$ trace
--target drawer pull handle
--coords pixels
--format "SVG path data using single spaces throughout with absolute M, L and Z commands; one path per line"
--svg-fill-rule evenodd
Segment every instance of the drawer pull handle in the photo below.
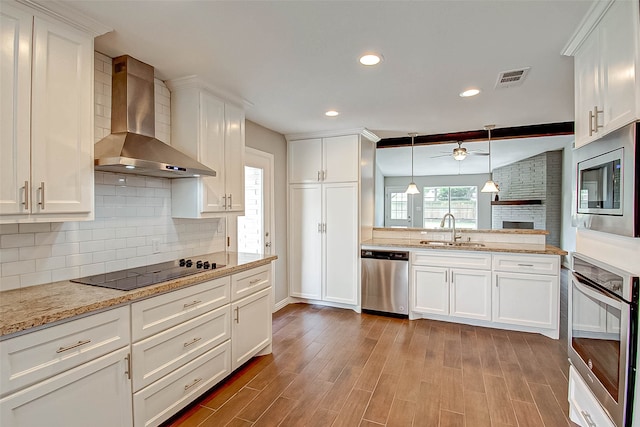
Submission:
M 581 413 L 583 416 L 588 425 L 588 427 L 597 427 L 597 424 L 592 420 L 591 415 L 587 412 L 583 410 Z
M 239 307 L 235 307 L 236 314 L 236 318 L 234 320 L 237 322 L 235 323 L 239 323 Z
M 126 364 L 126 369 L 125 374 L 126 374 L 128 379 L 131 379 L 132 366 L 131 363 L 131 355 L 129 352 L 125 358 Z
M 518 263 L 518 266 L 525 267 L 535 267 L 533 266 L 535 265 L 531 264 Z
M 251 285 L 253 285 L 259 283 L 262 279 L 259 278 L 257 279 L 252 280 L 248 283 Z
M 189 303 L 185 303 L 183 306 L 184 309 L 186 309 L 193 306 L 200 304 L 203 301 L 199 300 L 194 300 L 193 302 Z
M 186 391 L 197 384 L 202 381 L 202 378 L 197 378 L 199 379 L 196 379 L 190 384 L 184 386 L 184 390 Z
M 192 341 L 184 343 L 184 346 L 185 348 L 190 346 L 196 343 L 202 339 L 201 337 L 196 337 L 198 338 L 194 338 Z
M 65 347 L 60 347 L 56 352 L 56 353 L 60 353 L 76 348 L 89 343 L 92 341 L 90 340 L 86 340 L 82 341 L 79 341 L 75 344 Z

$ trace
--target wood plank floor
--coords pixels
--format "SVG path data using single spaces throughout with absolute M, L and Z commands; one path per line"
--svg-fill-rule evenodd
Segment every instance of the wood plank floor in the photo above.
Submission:
M 557 427 L 570 425 L 567 400 L 568 368 L 566 345 L 566 316 L 563 312 L 563 335 L 559 341 L 538 335 L 425 320 L 412 321 L 355 313 L 351 311 L 303 304 L 292 304 L 273 314 L 273 354 L 255 358 L 181 414 L 165 424 L 172 427 L 255 426 L 464 426 L 470 427 L 499 426 Z M 563 289 L 566 293 L 566 272 L 563 272 Z

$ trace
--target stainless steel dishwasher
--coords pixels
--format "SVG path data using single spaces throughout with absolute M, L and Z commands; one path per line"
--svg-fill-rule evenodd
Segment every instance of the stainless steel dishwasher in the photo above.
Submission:
M 361 250 L 362 272 L 361 290 L 362 294 L 362 307 L 363 311 L 386 313 L 394 315 L 408 315 L 408 265 L 409 253 L 400 251 Z

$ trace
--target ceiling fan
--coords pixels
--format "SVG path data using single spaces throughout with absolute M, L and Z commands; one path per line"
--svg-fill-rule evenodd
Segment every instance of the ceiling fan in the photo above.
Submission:
M 490 154 L 488 152 L 474 151 L 470 151 L 463 147 L 462 146 L 462 141 L 457 141 L 458 147 L 454 148 L 452 153 L 449 153 L 436 156 L 432 156 L 432 158 L 443 157 L 451 155 L 455 160 L 460 161 L 464 160 L 468 155 L 486 156 Z

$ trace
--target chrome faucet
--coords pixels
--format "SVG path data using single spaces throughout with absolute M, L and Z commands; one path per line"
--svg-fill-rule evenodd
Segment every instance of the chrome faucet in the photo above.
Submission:
M 444 227 L 446 218 L 450 217 L 452 221 L 452 229 L 451 242 L 455 243 L 456 240 L 460 238 L 460 236 L 456 236 L 456 232 L 455 219 L 454 215 L 450 213 L 446 213 L 443 217 L 440 224 L 440 227 Z

